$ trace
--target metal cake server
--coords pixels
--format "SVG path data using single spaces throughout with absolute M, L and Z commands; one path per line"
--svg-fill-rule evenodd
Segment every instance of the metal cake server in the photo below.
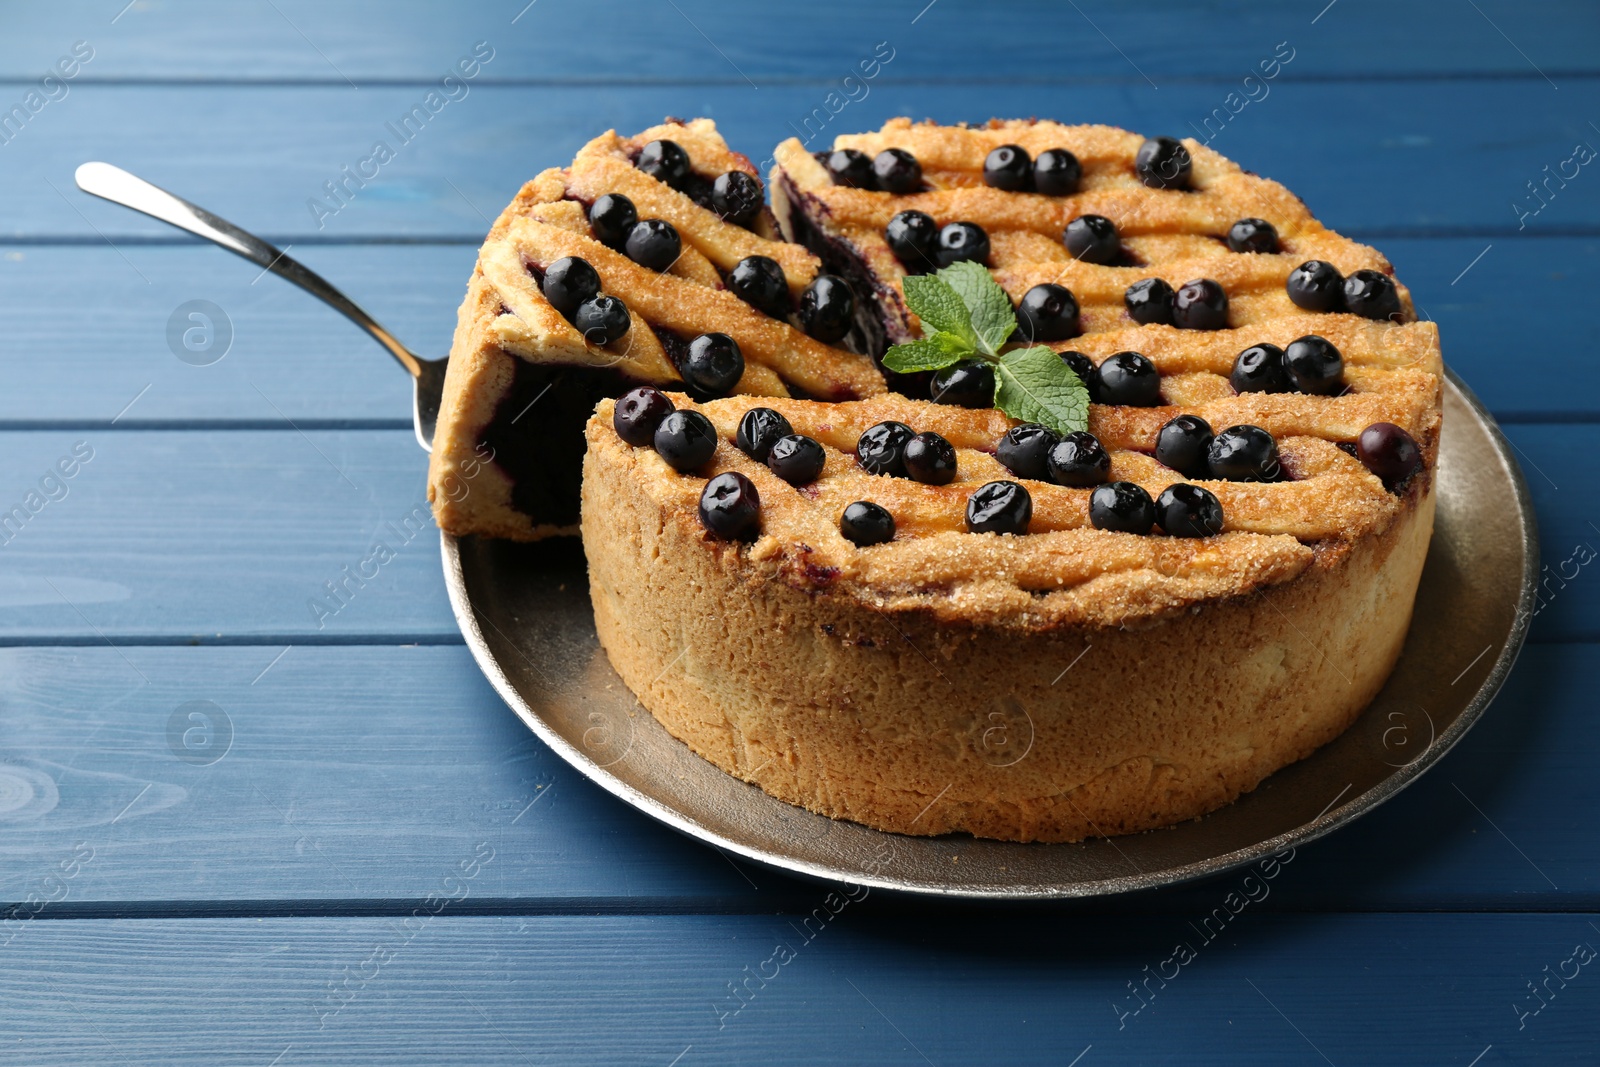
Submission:
M 269 243 L 231 223 L 124 170 L 103 162 L 87 162 L 76 168 L 75 180 L 81 190 L 143 213 L 213 242 L 288 280 L 342 313 L 379 342 L 414 379 L 413 422 L 417 441 L 425 451 L 430 451 L 440 405 L 448 358 L 425 359 L 416 355 L 366 312 L 326 280 Z

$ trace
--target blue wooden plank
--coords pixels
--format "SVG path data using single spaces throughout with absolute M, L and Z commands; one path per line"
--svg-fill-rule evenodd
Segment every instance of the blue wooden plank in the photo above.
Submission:
M 1592 1063 L 1600 982 L 1594 974 L 1595 915 L 1262 916 L 1245 913 L 1209 945 L 1183 917 L 1079 921 L 1034 910 L 973 920 L 964 912 L 895 920 L 865 913 L 842 897 L 835 917 L 817 894 L 820 917 L 474 918 L 441 914 L 411 919 L 40 922 L 8 950 L 0 986 L 8 1007 L 0 1031 L 19 1062 L 34 1064 L 128 1063 L 543 1064 L 1044 1064 L 1150 1063 L 1280 1065 L 1302 1063 Z M 440 894 L 472 894 L 452 865 L 434 876 L 455 886 Z M 1185 966 L 1173 962 L 1180 941 L 1195 947 Z M 1528 982 L 1549 984 L 1537 1000 Z
M 902 49 L 885 79 L 1121 80 L 1145 89 L 1189 76 L 1239 80 L 1280 40 L 1292 40 L 1298 52 L 1292 68 L 1297 76 L 1485 73 L 1562 79 L 1570 71 L 1593 71 L 1597 30 L 1591 9 L 1576 0 L 1522 4 L 1488 0 L 1445 21 L 1428 5 L 1345 0 L 1324 13 L 1322 3 L 1267 6 L 1238 1 L 1154 0 L 1131 8 L 1086 0 L 1076 7 L 1040 1 L 981 6 L 972 0 L 903 0 L 871 5 L 821 0 L 794 16 L 776 16 L 766 5 L 680 0 L 675 5 L 633 5 L 617 0 L 565 5 L 506 0 L 469 10 L 439 4 L 362 2 L 330 5 L 301 0 L 233 6 L 224 19 L 200 0 L 121 6 L 79 0 L 14 11 L 0 53 L 0 72 L 11 78 L 38 77 L 76 38 L 92 41 L 97 51 L 81 78 L 314 79 L 339 83 L 439 78 L 473 40 L 489 40 L 497 53 L 484 78 L 572 81 L 751 80 L 764 87 L 779 79 L 841 79 L 878 40 L 889 39 Z M 1013 49 L 1024 36 L 1030 49 L 1019 56 Z
M 6 145 L 0 192 L 9 208 L 2 232 L 27 238 L 62 237 L 87 241 L 169 233 L 160 223 L 71 191 L 72 169 L 89 157 L 116 162 L 247 226 L 290 242 L 309 238 L 479 238 L 491 214 L 536 170 L 565 163 L 582 143 L 604 128 L 640 129 L 667 114 L 708 115 L 719 120 L 730 142 L 758 160 L 798 128 L 818 146 L 838 132 L 869 128 L 900 114 L 981 121 L 993 115 L 1044 115 L 1072 121 L 1108 122 L 1154 133 L 1192 134 L 1227 97 L 1218 84 L 1181 83 L 1143 94 L 1118 86 L 886 84 L 830 116 L 825 92 L 816 86 L 675 86 L 585 89 L 481 86 L 402 139 L 388 129 L 424 97 L 417 87 L 238 87 L 197 92 L 182 88 L 85 85 L 35 117 Z M 1583 193 L 1588 170 L 1566 161 L 1567 182 L 1557 175 L 1578 141 L 1600 143 L 1588 116 L 1600 113 L 1600 79 L 1573 83 L 1557 94 L 1542 80 L 1439 82 L 1372 79 L 1346 83 L 1283 82 L 1270 96 L 1234 117 L 1211 141 L 1220 151 L 1296 190 L 1329 225 L 1352 234 L 1437 233 L 1593 232 L 1600 227 L 1600 199 Z M 350 180 L 342 201 L 329 200 L 326 186 L 373 156 L 380 140 L 395 158 Z M 1548 180 L 1548 190 L 1537 200 L 1527 185 Z
M 538 742 L 490 690 L 463 647 L 98 648 L 0 649 L 6 741 L 0 776 L 4 838 L 0 843 L 0 912 L 12 904 L 27 915 L 30 895 L 49 901 L 49 916 L 327 913 L 405 910 L 435 889 L 434 877 L 483 840 L 499 857 L 476 883 L 466 911 L 774 911 L 803 905 L 814 888 L 759 867 L 743 868 L 639 814 L 586 781 Z M 1486 719 L 1430 774 L 1384 808 L 1301 852 L 1255 908 L 1266 910 L 1600 909 L 1600 868 L 1590 828 L 1600 793 L 1591 758 L 1600 736 L 1590 696 L 1600 645 L 1532 646 Z M 1233 878 L 1117 900 L 1100 909 L 1155 915 L 1202 911 Z M 67 883 L 52 882 L 63 853 L 80 844 L 95 858 Z M 1416 749 L 1428 743 L 1425 720 L 1417 719 Z
M 206 246 L 128 246 L 123 259 L 103 247 L 12 246 L 0 254 L 0 319 L 9 325 L 0 347 L 0 372 L 11 387 L 0 395 L 0 426 L 108 422 L 147 385 L 151 388 L 118 421 L 118 426 L 229 421 L 328 424 L 342 419 L 405 425 L 410 384 L 380 349 L 339 315 L 246 263 Z M 1396 239 L 1379 240 L 1424 311 L 1440 324 L 1447 359 L 1498 416 L 1520 421 L 1590 419 L 1600 415 L 1600 366 L 1572 354 L 1600 349 L 1600 320 L 1575 314 L 1511 314 L 1514 308 L 1582 308 L 1600 243 L 1590 238 Z M 342 287 L 421 353 L 447 351 L 455 312 L 475 252 L 474 245 L 383 247 L 308 246 L 293 253 Z M 175 356 L 166 332 L 175 310 L 196 298 L 221 306 L 233 335 L 229 352 L 213 365 L 193 366 Z M 63 331 L 64 300 L 76 310 L 71 330 Z M 252 383 L 271 396 L 282 416 L 263 404 Z
M 0 515 L 18 505 L 36 512 L 2 536 L 6 564 L 0 583 L 11 609 L 0 616 L 0 643 L 97 640 L 101 633 L 116 641 L 245 640 L 455 639 L 456 630 L 445 600 L 435 535 L 425 505 L 424 458 L 407 431 L 124 431 L 113 429 L 0 433 Z M 1600 544 L 1587 503 L 1600 493 L 1600 472 L 1591 425 L 1513 425 L 1507 430 L 1524 457 L 1540 516 L 1544 558 L 1556 572 L 1584 544 Z M 1548 607 L 1533 624 L 1535 640 L 1600 639 L 1592 598 L 1595 567 L 1569 561 L 1564 591 L 1551 584 Z M 376 540 L 392 552 L 335 614 L 313 610 L 312 603 L 373 556 Z M 59 463 L 72 461 L 74 447 L 94 452 L 68 481 L 52 476 Z M 264 388 L 258 394 L 264 418 L 274 414 L 274 397 Z

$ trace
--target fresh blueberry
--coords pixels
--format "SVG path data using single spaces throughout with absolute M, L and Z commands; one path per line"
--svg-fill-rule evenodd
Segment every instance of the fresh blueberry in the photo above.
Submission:
M 839 527 L 841 535 L 860 548 L 892 541 L 895 535 L 895 524 L 892 514 L 878 504 L 868 501 L 857 501 L 847 506 L 841 518 Z
M 1215 495 L 1203 487 L 1187 483 L 1177 483 L 1162 491 L 1155 500 L 1156 520 L 1168 535 L 1189 538 L 1204 538 L 1221 533 L 1224 521 L 1223 509 Z
M 1098 486 L 1091 493 L 1089 509 L 1091 522 L 1096 529 L 1142 535 L 1150 532 L 1155 520 L 1155 505 L 1147 491 L 1134 482 L 1118 481 Z
M 711 196 L 713 207 L 724 220 L 735 225 L 746 226 L 756 218 L 763 205 L 763 193 L 760 181 L 745 171 L 731 170 L 719 176 L 713 184 Z
M 1182 329 L 1205 330 L 1218 330 L 1228 327 L 1228 297 L 1221 285 L 1213 279 L 1198 279 L 1186 283 L 1176 291 L 1173 297 L 1173 324 Z
M 1023 486 L 1009 481 L 994 481 L 981 486 L 969 497 L 966 512 L 967 531 L 974 533 L 1025 534 L 1032 516 L 1031 496 Z
M 919 273 L 937 268 L 939 226 L 931 216 L 919 211 L 901 211 L 891 218 L 885 229 L 885 238 L 890 248 L 908 271 Z
M 581 304 L 599 295 L 601 288 L 601 281 L 597 272 L 586 260 L 576 257 L 563 257 L 551 263 L 544 273 L 541 290 L 546 299 L 560 314 L 571 320 Z
M 613 425 L 619 437 L 628 444 L 637 447 L 649 446 L 653 441 L 654 434 L 661 421 L 676 408 L 661 391 L 644 385 L 630 391 L 617 400 L 614 408 Z
M 1423 457 L 1419 445 L 1405 429 L 1392 423 L 1375 423 L 1365 428 L 1357 439 L 1357 458 L 1390 489 L 1394 489 L 1423 467 Z
M 1076 259 L 1087 263 L 1101 265 L 1114 265 L 1122 260 L 1121 238 L 1115 225 L 1109 218 L 1097 215 L 1083 215 L 1070 221 L 1065 228 L 1063 238 L 1066 249 Z
M 1237 221 L 1230 227 L 1227 242 L 1231 250 L 1237 253 L 1275 254 L 1280 251 L 1279 237 L 1275 228 L 1270 222 L 1257 218 L 1245 218 Z
M 690 158 L 683 148 L 674 141 L 662 139 L 651 141 L 643 147 L 636 161 L 637 168 L 673 188 L 681 189 L 686 182 L 691 172 Z
M 1152 362 L 1139 352 L 1118 352 L 1104 361 L 1098 366 L 1098 386 L 1096 401 L 1105 404 L 1148 407 L 1160 405 L 1161 401 L 1159 372 Z
M 1077 192 L 1081 181 L 1082 169 L 1079 161 L 1075 155 L 1066 149 L 1057 148 L 1045 151 L 1035 159 L 1033 169 L 1034 190 L 1040 194 L 1052 196 L 1065 196 Z
M 590 208 L 589 223 L 597 239 L 613 249 L 622 249 L 629 232 L 639 220 L 635 206 L 629 198 L 621 194 L 606 194 L 596 199 Z
M 1126 289 L 1124 297 L 1125 306 L 1131 318 L 1140 325 L 1173 324 L 1173 305 L 1174 291 L 1167 282 L 1159 278 L 1149 278 L 1135 282 Z
M 822 274 L 817 276 L 802 294 L 799 304 L 799 316 L 806 333 L 817 340 L 829 344 L 839 341 L 848 334 L 853 324 L 855 306 L 854 295 L 849 285 L 843 278 L 833 275 Z
M 957 455 L 955 449 L 947 439 L 935 432 L 926 432 L 915 435 L 904 447 L 903 462 L 907 475 L 915 481 L 927 484 L 944 485 L 954 480 L 957 469 Z
M 745 361 L 738 344 L 731 336 L 717 331 L 696 336 L 689 344 L 679 369 L 692 393 L 699 397 L 719 397 L 729 395 L 742 377 L 745 369 Z
M 990 408 L 994 405 L 995 377 L 991 364 L 981 360 L 963 360 L 937 372 L 931 380 L 929 388 L 930 399 L 937 403 L 953 405 L 976 409 Z
M 1026 292 L 1017 307 L 1017 330 L 1014 338 L 1028 344 L 1066 340 L 1079 336 L 1079 305 L 1073 293 L 1064 286 L 1053 283 L 1043 283 L 1033 287 Z
M 990 254 L 990 242 L 987 234 L 978 224 L 969 222 L 952 222 L 939 230 L 936 261 L 940 267 L 947 267 L 957 262 L 968 261 L 985 264 Z
M 1052 448 L 1062 440 L 1055 432 L 1040 424 L 1028 423 L 1011 428 L 999 441 L 995 453 L 998 461 L 1018 477 L 1035 480 L 1049 480 L 1048 456 Z
M 897 148 L 889 148 L 882 151 L 873 159 L 872 166 L 876 187 L 882 191 L 902 195 L 916 192 L 922 187 L 922 170 L 919 162 L 910 152 Z
M 1353 272 L 1343 283 L 1343 296 L 1346 309 L 1351 312 L 1375 320 L 1397 320 L 1402 312 L 1402 306 L 1394 281 L 1387 275 L 1375 270 L 1365 269 Z
M 791 309 L 791 302 L 786 279 L 781 266 L 774 260 L 765 256 L 753 255 L 740 260 L 728 275 L 726 281 L 727 288 L 742 300 L 773 318 L 786 319 Z
M 716 475 L 705 486 L 699 502 L 699 515 L 703 525 L 713 534 L 727 540 L 753 540 L 760 528 L 760 500 L 757 488 L 749 478 L 740 473 L 731 471 Z
M 791 434 L 780 438 L 772 444 L 766 461 L 769 468 L 775 475 L 794 486 L 802 486 L 815 481 L 822 471 L 826 460 L 826 454 L 822 445 L 813 438 L 799 434 Z
M 1100 382 L 1098 366 L 1083 353 L 1075 351 L 1064 351 L 1060 353 L 1062 359 L 1082 381 L 1092 402 L 1100 402 Z
M 862 433 L 856 445 L 856 453 L 861 466 L 871 474 L 901 476 L 905 475 L 904 456 L 905 447 L 916 433 L 904 423 L 890 420 L 874 425 Z
M 1168 137 L 1158 137 L 1144 142 L 1137 151 L 1135 159 L 1135 170 L 1146 187 L 1160 189 L 1189 189 L 1192 161 L 1188 149 L 1178 140 Z
M 1343 363 L 1341 353 L 1332 343 L 1317 335 L 1307 335 L 1290 343 L 1284 353 L 1284 362 L 1295 389 L 1303 393 L 1319 395 L 1338 395 L 1343 389 Z
M 718 443 L 715 428 L 705 415 L 693 410 L 675 410 L 664 417 L 657 426 L 652 440 L 655 450 L 669 465 L 680 472 L 690 472 L 703 466 L 713 457 Z
M 985 183 L 991 187 L 1007 191 L 1027 191 L 1032 188 L 1033 162 L 1026 150 L 1015 144 L 999 146 L 989 152 L 984 163 L 983 176 Z
M 835 184 L 867 190 L 875 189 L 876 185 L 872 160 L 859 150 L 845 148 L 834 150 L 826 155 L 824 164 Z
M 1279 393 L 1291 391 L 1293 386 L 1285 359 L 1285 352 L 1274 344 L 1260 343 L 1243 350 L 1236 356 L 1230 376 L 1230 384 L 1239 393 Z
M 1208 475 L 1208 452 L 1214 435 L 1211 426 L 1201 417 L 1184 413 L 1167 422 L 1157 434 L 1155 457 L 1158 462 L 1190 478 L 1202 478 Z
M 680 256 L 682 248 L 681 240 L 676 228 L 666 221 L 658 219 L 644 219 L 635 224 L 626 237 L 624 251 L 629 258 L 640 265 L 658 272 L 664 272 L 674 264 Z
M 742 418 L 736 433 L 735 442 L 738 448 L 751 458 L 759 462 L 766 461 L 774 442 L 793 433 L 792 426 L 785 416 L 771 408 L 757 407 L 749 410 Z
M 588 344 L 600 346 L 614 342 L 626 334 L 632 322 L 627 307 L 619 298 L 607 295 L 594 296 L 579 305 L 573 316 L 573 325 L 582 334 Z
M 1088 432 L 1079 431 L 1066 434 L 1048 453 L 1047 462 L 1050 480 L 1059 485 L 1074 487 L 1087 487 L 1104 483 L 1109 474 L 1110 456 L 1098 439 Z
M 1214 436 L 1207 450 L 1207 467 L 1210 478 L 1234 481 L 1275 481 L 1280 473 L 1277 445 L 1271 434 L 1259 426 L 1241 425 L 1225 429 Z
M 1308 260 L 1293 270 L 1286 281 L 1287 293 L 1293 303 L 1304 310 L 1319 312 L 1330 312 L 1344 310 L 1343 279 L 1339 271 L 1332 264 L 1319 260 Z

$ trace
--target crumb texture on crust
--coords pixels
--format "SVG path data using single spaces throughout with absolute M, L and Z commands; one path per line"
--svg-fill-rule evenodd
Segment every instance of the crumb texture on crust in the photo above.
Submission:
M 597 399 L 637 384 L 684 387 L 664 336 L 686 340 L 709 330 L 727 333 L 738 342 L 747 364 L 736 393 L 784 398 L 796 391 L 815 397 L 843 399 L 876 395 L 885 383 L 870 359 L 811 339 L 795 323 L 758 313 L 726 289 L 722 275 L 746 255 L 765 255 L 778 261 L 796 295 L 816 276 L 820 261 L 804 247 L 783 240 L 765 213 L 748 228 L 728 223 L 687 194 L 658 181 L 633 166 L 639 151 L 653 139 L 672 139 L 687 151 L 695 174 L 706 183 L 733 169 L 760 178 L 747 157 L 730 149 L 709 119 L 664 123 L 627 138 L 609 130 L 582 147 L 570 167 L 547 169 L 526 184 L 490 228 L 460 308 L 430 464 L 429 494 L 439 526 L 447 532 L 530 540 L 574 531 L 577 518 L 578 449 L 582 446 L 582 425 Z M 621 298 L 632 322 L 625 336 L 609 345 L 592 345 L 544 299 L 535 272 L 568 255 L 586 258 L 600 274 L 604 292 Z M 632 198 L 641 218 L 666 218 L 679 232 L 684 252 L 665 274 L 644 268 L 596 240 L 587 220 L 587 204 L 610 192 Z M 513 439 L 518 454 L 550 447 L 551 461 L 564 467 L 540 471 L 528 455 L 496 455 L 488 440 L 521 413 L 500 411 L 521 380 L 552 388 L 517 434 L 501 433 L 502 453 Z M 531 379 L 522 363 L 546 368 Z

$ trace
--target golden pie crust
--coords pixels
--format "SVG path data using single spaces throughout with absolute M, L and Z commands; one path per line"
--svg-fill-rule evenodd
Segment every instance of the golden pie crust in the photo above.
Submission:
M 1187 479 L 1153 460 L 1156 431 L 1177 413 L 1197 413 L 1217 429 L 1247 422 L 1277 438 L 1287 480 L 1270 483 L 1200 481 L 1223 503 L 1224 532 L 1199 540 L 1097 531 L 1088 523 L 1088 491 L 1017 479 L 993 458 L 996 441 L 1014 422 L 997 411 L 973 411 L 887 395 L 840 403 L 736 396 L 699 405 L 721 438 L 706 468 L 680 475 L 653 452 L 623 444 L 602 401 L 587 428 L 582 524 L 597 631 L 618 674 L 667 729 L 720 768 L 808 810 L 906 834 L 966 833 L 1015 841 L 1070 841 L 1155 828 L 1211 812 L 1346 730 L 1383 685 L 1403 645 L 1433 524 L 1442 367 L 1435 325 L 1412 320 L 1409 294 L 1399 286 L 1407 322 L 1302 312 L 1283 293 L 1287 273 L 1306 258 L 1389 271 L 1381 255 L 1324 229 L 1291 194 L 1191 141 L 1194 192 L 1145 189 L 1132 172 L 1141 136 L 1103 127 L 1001 122 L 979 130 L 892 122 L 877 134 L 838 138 L 838 147 L 910 149 L 936 189 L 910 198 L 817 184 L 810 154 L 781 145 L 773 185 L 781 224 L 802 208 L 862 251 L 895 306 L 902 273 L 880 238 L 883 223 L 909 203 L 943 221 L 976 220 L 991 233 L 994 275 L 1015 299 L 1037 282 L 1059 280 L 1079 297 L 1084 336 L 1052 347 L 1082 351 L 1096 362 L 1119 350 L 1141 351 L 1161 370 L 1164 407 L 1091 406 L 1089 427 L 1112 455 L 1111 479 L 1139 482 L 1153 494 Z M 1235 354 L 1255 343 L 1286 344 L 1311 332 L 1333 341 L 1345 358 L 1345 395 L 1235 394 L 1227 379 Z M 865 473 L 852 453 L 860 431 L 887 418 L 941 433 L 958 448 L 958 479 L 943 487 Z M 1141 277 L 1218 279 L 1230 295 L 1230 328 L 1208 332 L 1133 324 L 1121 307 L 1122 290 Z M 1068 198 L 997 192 L 973 179 L 989 149 L 1003 143 L 1071 149 L 1085 165 L 1083 192 Z M 827 449 L 818 482 L 795 489 L 731 444 L 740 416 L 752 406 L 772 406 Z M 698 521 L 697 500 L 709 477 L 732 469 L 748 476 L 761 494 L 761 536 L 750 545 L 717 540 Z M 1350 454 L 1360 431 L 1377 421 L 1399 424 L 1422 446 L 1424 467 L 1393 493 Z M 1035 504 L 1027 535 L 966 534 L 965 498 L 995 479 L 1023 481 Z M 1069 262 L 1058 237 L 1066 220 L 1091 211 L 1114 218 L 1143 267 L 1105 267 Z M 863 498 L 886 506 L 897 520 L 893 542 L 859 549 L 837 532 L 843 507 Z M 1237 218 L 1271 220 L 1286 250 L 1278 255 L 1232 254 L 1219 239 Z

